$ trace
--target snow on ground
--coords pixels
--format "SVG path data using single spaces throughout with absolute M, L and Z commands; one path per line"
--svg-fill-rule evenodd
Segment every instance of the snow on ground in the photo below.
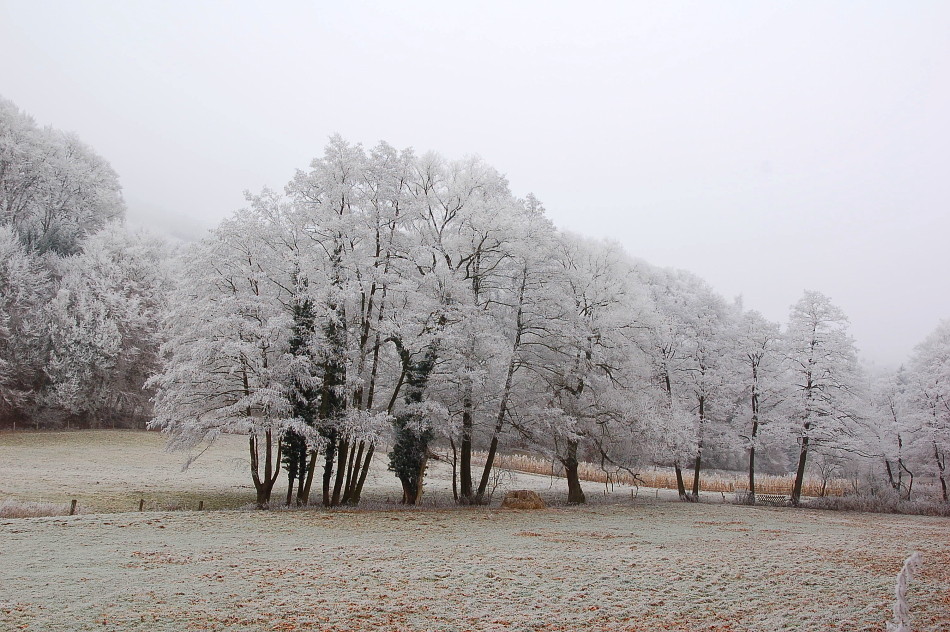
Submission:
M 922 550 L 925 562 L 909 593 L 916 631 L 950 631 L 950 521 L 938 518 L 670 502 L 642 489 L 634 500 L 628 490 L 603 498 L 589 485 L 590 507 L 557 507 L 535 512 L 504 511 L 492 508 L 395 510 L 382 490 L 369 505 L 386 509 L 371 511 L 187 511 L 81 515 L 69 517 L 0 520 L 0 629 L 42 630 L 716 630 L 882 630 L 889 616 L 894 577 L 911 550 Z M 10 461 L 9 436 L 0 436 L 0 489 L 39 492 L 42 484 L 11 480 L 9 474 L 28 472 Z M 159 458 L 126 466 L 131 487 L 142 485 L 141 474 L 164 472 Z M 99 485 L 122 483 L 121 452 Z M 543 477 L 521 477 L 514 484 L 534 482 L 550 500 L 558 496 Z M 59 486 L 65 477 L 53 458 L 41 476 Z M 175 475 L 167 472 L 152 483 L 186 491 Z M 81 443 L 91 464 L 100 464 L 92 438 Z M 434 484 L 428 501 L 446 507 L 444 493 Z M 223 484 L 212 471 L 196 480 Z M 79 468 L 68 470 L 81 477 L 92 476 Z M 374 474 L 392 477 L 381 468 Z

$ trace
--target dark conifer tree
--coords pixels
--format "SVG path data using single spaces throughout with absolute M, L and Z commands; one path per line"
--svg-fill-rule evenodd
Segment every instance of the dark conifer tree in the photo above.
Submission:
M 389 453 L 390 462 L 389 469 L 394 472 L 401 482 L 403 489 L 403 503 L 408 504 L 416 504 L 420 497 L 428 454 L 428 447 L 435 434 L 430 427 L 421 428 L 418 417 L 419 412 L 413 410 L 411 406 L 422 402 L 425 388 L 436 362 L 436 349 L 431 344 L 426 350 L 422 358 L 415 361 L 409 352 L 398 344 L 398 350 L 405 372 L 404 401 L 408 409 L 396 416 L 393 424 L 395 435 L 393 446 Z
M 318 390 L 302 376 L 310 373 L 313 365 L 309 342 L 314 331 L 315 319 L 312 301 L 308 299 L 299 299 L 293 302 L 292 310 L 293 320 L 292 336 L 289 342 L 291 354 L 307 365 L 307 370 L 302 372 L 295 381 L 294 387 L 293 408 L 294 417 L 302 420 L 311 427 L 316 425 L 316 405 L 319 395 Z M 296 486 L 296 504 L 300 505 L 307 504 L 316 458 L 316 451 L 309 448 L 305 437 L 299 432 L 291 430 L 284 437 L 283 463 L 287 472 L 288 484 L 286 503 L 289 507 L 294 501 L 294 492 Z

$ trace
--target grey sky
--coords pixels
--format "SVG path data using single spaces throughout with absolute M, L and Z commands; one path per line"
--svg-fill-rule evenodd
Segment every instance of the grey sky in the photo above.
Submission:
M 862 355 L 878 364 L 897 364 L 950 310 L 950 250 L 944 245 L 950 235 L 950 2 L 747 2 L 487 3 L 341 3 L 50 2 L 0 0 L 0 92 L 43 123 L 74 131 L 112 163 L 123 181 L 131 222 L 179 234 L 196 234 L 243 204 L 242 190 L 283 186 L 296 168 L 304 168 L 334 132 L 368 145 L 380 140 L 457 157 L 476 152 L 508 176 L 515 194 L 536 193 L 558 226 L 619 241 L 636 257 L 697 272 L 729 298 L 742 293 L 746 305 L 782 322 L 804 288 L 822 290 L 849 314 Z

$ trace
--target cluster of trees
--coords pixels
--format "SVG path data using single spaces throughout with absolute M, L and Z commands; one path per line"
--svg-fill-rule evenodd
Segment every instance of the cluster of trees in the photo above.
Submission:
M 283 472 L 287 503 L 357 504 L 377 449 L 387 449 L 388 466 L 401 481 L 405 503 L 419 503 L 429 460 L 446 457 L 454 470 L 454 495 L 460 504 L 486 503 L 494 459 L 499 450 L 525 450 L 558 461 L 566 475 L 569 502 L 585 501 L 577 465 L 586 460 L 613 471 L 661 464 L 675 469 L 681 499 L 698 499 L 703 468 L 747 469 L 753 498 L 756 471 L 795 472 L 794 500 L 800 497 L 805 473 L 816 468 L 827 476 L 860 466 L 907 498 L 916 480 L 936 481 L 946 501 L 946 457 L 950 447 L 950 322 L 921 343 L 905 369 L 873 377 L 861 370 L 845 314 L 820 293 L 806 291 L 782 326 L 721 297 L 693 273 L 658 268 L 628 256 L 617 245 L 565 233 L 550 225 L 537 198 L 513 196 L 504 177 L 477 157 L 455 161 L 380 144 L 370 150 L 335 137 L 307 171 L 299 171 L 281 193 L 265 189 L 201 241 L 179 249 L 121 227 L 123 207 L 117 179 L 106 163 L 72 136 L 40 128 L 8 102 L 0 101 L 0 425 L 80 423 L 93 426 L 141 416 L 167 432 L 178 447 L 194 447 L 223 433 L 245 433 L 259 506 L 268 506 Z
M 947 411 L 924 384 L 936 374 L 916 358 L 891 411 L 870 402 L 886 391 L 861 372 L 845 315 L 822 294 L 808 291 L 793 307 L 785 328 L 722 298 L 697 276 L 632 260 L 618 246 L 556 231 L 534 197 L 514 198 L 503 176 L 477 158 L 454 161 L 379 144 L 370 150 L 333 137 L 324 155 L 294 177 L 282 194 L 268 190 L 248 198 L 249 205 L 184 254 L 183 275 L 170 303 L 164 368 L 149 383 L 157 389 L 154 425 L 170 432 L 181 446 L 193 446 L 222 432 L 246 432 L 259 505 L 268 505 L 282 465 L 287 477 L 286 503 L 308 503 L 317 463 L 322 462 L 322 503 L 357 503 L 377 445 L 389 444 L 389 465 L 401 482 L 406 503 L 418 502 L 434 444 L 448 447 L 458 503 L 483 503 L 497 449 L 528 449 L 558 461 L 566 474 L 570 502 L 585 501 L 577 466 L 583 459 L 610 469 L 635 469 L 649 463 L 674 467 L 683 500 L 697 499 L 704 465 L 748 468 L 750 490 L 754 496 L 756 466 L 795 474 L 794 500 L 812 459 L 830 471 L 852 458 L 874 459 L 896 488 L 908 494 L 910 470 L 942 472 L 948 444 Z M 488 453 L 482 464 L 472 461 L 475 448 Z
M 870 405 L 872 453 L 881 462 L 888 484 L 904 498 L 911 498 L 915 476 L 936 479 L 940 496 L 945 503 L 949 500 L 947 463 L 950 452 L 950 321 L 944 321 L 916 347 L 908 366 L 881 376 L 872 384 Z
M 147 377 L 158 368 L 159 310 L 171 285 L 170 251 L 165 243 L 147 236 L 129 234 L 121 224 L 125 209 L 117 177 L 107 162 L 71 134 L 39 126 L 10 102 L 0 98 L 0 427 L 123 424 L 149 416 L 151 395 L 142 388 Z

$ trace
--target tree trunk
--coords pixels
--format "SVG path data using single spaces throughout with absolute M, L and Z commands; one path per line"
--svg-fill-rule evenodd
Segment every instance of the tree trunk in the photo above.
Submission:
M 759 411 L 758 392 L 758 375 L 757 366 L 753 361 L 752 370 L 752 391 L 751 398 L 752 420 L 752 428 L 749 453 L 749 502 L 755 505 L 755 451 L 759 425 L 758 415 Z
M 897 433 L 896 437 L 898 445 L 897 468 L 897 490 L 900 497 L 903 487 L 903 473 L 905 468 L 903 462 L 903 441 L 900 433 Z M 895 423 L 897 421 L 895 417 Z
M 346 473 L 349 444 L 347 440 L 343 439 L 339 440 L 337 468 L 331 503 L 332 506 L 338 506 L 340 503 L 341 494 L 345 473 Z
M 298 475 L 297 479 L 296 502 L 296 506 L 301 506 L 305 503 L 302 502 L 303 492 L 305 484 L 305 475 L 303 470 L 301 470 Z
M 351 496 L 350 504 L 355 505 L 359 503 L 362 491 L 375 449 L 375 445 L 371 444 L 369 449 L 366 454 L 363 466 L 357 483 Z
M 948 488 L 945 473 L 945 457 L 942 458 L 935 440 L 933 444 L 934 450 L 934 455 L 938 470 L 938 475 L 941 486 L 942 494 L 942 498 L 944 502 L 948 502 Z
M 458 500 L 463 504 L 472 504 L 474 500 L 471 464 L 473 437 L 472 395 L 471 386 L 467 385 L 463 399 L 462 432 L 460 451 L 460 492 Z
M 262 491 L 263 487 L 259 472 L 259 458 L 256 437 L 252 434 L 249 438 L 249 445 L 251 464 L 250 463 L 252 477 L 257 494 L 257 509 L 265 509 L 266 499 L 262 503 Z
M 479 484 L 476 499 L 479 504 L 487 504 L 486 493 L 492 469 L 498 446 L 498 431 L 492 437 Z
M 256 490 L 256 505 L 257 509 L 265 510 L 269 508 L 270 492 L 263 487 L 258 487 Z
M 755 435 L 759 428 L 758 422 L 753 422 L 752 427 L 752 445 L 749 446 L 749 502 L 755 505 Z
M 272 489 L 266 484 L 256 489 L 256 507 L 259 509 L 269 509 L 269 507 Z
M 416 505 L 420 504 L 423 492 L 425 471 L 427 466 L 428 454 L 426 454 L 421 461 L 416 479 L 415 494 L 412 504 Z
M 363 490 L 363 483 L 366 479 L 366 475 L 369 469 L 370 461 L 373 455 L 373 446 L 371 443 L 367 451 L 365 441 L 360 441 L 359 450 L 357 450 L 355 458 L 352 455 L 354 451 L 350 450 L 351 460 L 353 463 L 353 474 L 351 479 L 347 482 L 346 489 L 343 495 L 343 505 L 357 505 L 360 501 L 360 495 Z
M 324 333 L 328 349 L 323 365 L 323 381 L 321 390 L 319 416 L 320 423 L 324 424 L 320 430 L 327 443 L 323 482 L 323 500 L 324 506 L 336 505 L 339 499 L 339 490 L 342 485 L 342 472 L 338 471 L 336 483 L 331 494 L 330 484 L 332 479 L 334 460 L 338 446 L 342 450 L 346 442 L 339 434 L 337 425 L 347 409 L 347 398 L 342 392 L 347 384 L 346 349 L 347 335 L 345 306 L 341 303 L 332 302 L 328 305 L 331 316 L 325 320 Z M 337 470 L 345 470 L 345 454 L 343 454 Z M 338 273 L 337 266 L 340 260 L 334 259 L 334 273 Z M 339 256 L 340 249 L 333 256 Z
M 487 504 L 486 493 L 494 461 L 499 443 L 499 437 L 503 428 L 513 383 L 513 377 L 517 367 L 523 332 L 525 328 L 524 323 L 524 299 L 527 286 L 528 273 L 526 266 L 522 270 L 515 322 L 515 334 L 506 374 L 506 380 L 500 400 L 486 461 L 483 467 L 475 499 L 478 504 Z
M 687 495 L 681 468 L 677 462 L 674 467 L 676 477 L 678 494 L 681 501 L 689 501 L 691 498 Z
M 416 489 L 410 480 L 404 480 L 400 480 L 403 490 L 403 496 L 400 504 L 411 505 L 415 504 Z
M 806 433 L 802 438 L 799 461 L 797 466 L 796 475 L 793 487 L 791 499 L 792 504 L 796 506 L 799 504 L 802 491 L 804 477 L 805 473 L 807 456 L 809 444 L 809 439 L 807 432 L 809 428 L 807 423 L 805 429 Z
M 423 483 L 427 462 L 427 456 L 425 456 L 418 462 L 418 469 L 412 478 L 400 478 L 403 489 L 403 496 L 402 503 L 408 505 L 418 505 L 421 501 L 423 489 Z
M 699 418 L 698 441 L 694 467 L 694 475 L 692 489 L 693 500 L 697 502 L 699 501 L 701 463 L 704 439 L 705 411 L 705 395 L 700 395 L 698 399 L 698 412 Z
M 306 480 L 302 488 L 298 493 L 298 497 L 297 501 L 299 505 L 305 506 L 309 504 L 309 497 L 312 485 L 318 454 L 316 450 L 311 451 L 308 466 Z
M 333 438 L 332 442 L 328 442 L 325 452 L 324 468 L 322 484 L 323 500 L 323 504 L 326 508 L 331 506 L 331 484 L 336 447 L 335 432 L 332 433 Z
M 356 451 L 351 449 L 346 480 L 343 493 L 342 504 L 347 505 L 355 504 L 352 502 L 353 492 L 360 474 L 360 469 L 362 465 L 362 458 L 365 447 L 365 442 L 361 440 Z
M 513 382 L 513 377 L 516 366 L 516 352 L 520 345 L 521 333 L 521 308 L 519 303 L 518 322 L 518 328 L 512 353 L 507 372 L 505 385 L 502 394 L 489 448 L 476 495 L 476 503 L 481 504 L 487 503 L 485 496 L 491 472 L 499 443 L 499 436 L 503 428 Z
M 577 457 L 578 442 L 574 441 L 567 441 L 567 457 L 560 460 L 564 467 L 568 485 L 568 504 L 583 504 L 587 501 L 581 486 L 579 476 L 579 463 Z
M 272 454 L 272 434 L 269 428 L 265 433 L 265 463 L 264 474 L 262 478 L 259 469 L 259 447 L 256 435 L 252 434 L 249 438 L 249 446 L 251 462 L 251 470 L 256 492 L 256 505 L 258 509 L 268 509 L 273 488 L 279 477 L 282 445 L 279 440 L 277 444 L 276 457 Z M 276 458 L 277 468 L 273 467 Z
M 294 431 L 289 431 L 283 436 L 284 454 L 283 461 L 288 481 L 285 505 L 290 507 L 294 500 L 295 482 L 298 496 L 297 505 L 299 502 L 300 487 L 302 489 L 307 457 L 305 443 L 302 437 Z
M 754 443 L 750 446 L 749 463 L 749 491 L 748 502 L 755 504 L 755 446 Z
M 897 479 L 896 481 L 893 473 L 893 469 L 889 460 L 886 457 L 882 460 L 884 461 L 885 469 L 889 484 L 895 491 L 900 491 L 900 483 Z
M 450 444 L 452 451 L 452 487 L 454 502 L 459 503 L 458 478 L 458 461 L 457 448 L 455 444 L 454 439 L 450 438 Z
M 291 506 L 293 499 L 294 485 L 295 479 L 294 474 L 288 471 L 288 485 L 285 504 L 287 507 Z
M 817 343 L 813 329 L 812 339 L 810 344 L 811 350 L 809 358 L 809 367 L 806 372 L 805 399 L 802 439 L 798 464 L 791 497 L 791 502 L 794 507 L 799 505 L 804 480 L 809 442 L 810 420 L 813 408 L 811 403 L 815 386 L 813 380 L 814 353 Z
M 898 458 L 898 466 L 902 471 L 907 473 L 909 480 L 909 482 L 902 488 L 907 491 L 902 491 L 901 494 L 906 500 L 911 500 L 911 497 L 914 480 L 914 475 L 912 471 L 907 468 L 902 458 Z
M 694 474 L 692 488 L 692 497 L 695 502 L 699 502 L 700 481 L 701 459 L 701 446 L 697 452 L 694 464 Z

